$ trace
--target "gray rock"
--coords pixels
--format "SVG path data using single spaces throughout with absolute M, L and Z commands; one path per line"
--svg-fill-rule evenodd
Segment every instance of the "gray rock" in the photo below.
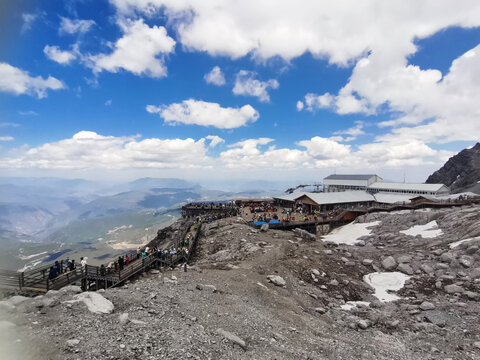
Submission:
M 262 232 L 265 232 L 269 230 L 269 225 L 267 224 L 262 224 L 260 228 L 261 233 Z
M 382 267 L 386 270 L 394 270 L 397 265 L 396 261 L 395 260 L 392 256 L 388 256 L 382 260 Z
M 267 276 L 267 278 L 269 281 L 270 282 L 277 286 L 281 286 L 282 287 L 286 286 L 286 282 L 281 276 L 275 275 L 271 275 Z
M 451 253 L 447 252 L 448 253 L 443 253 L 440 257 L 440 261 L 446 263 L 450 263 L 455 259 L 455 255 Z
M 356 242 L 355 245 L 358 246 L 362 247 L 366 245 L 365 241 L 364 240 L 360 240 Z
M 411 256 L 406 255 L 402 255 L 397 258 L 397 262 L 401 264 L 404 263 L 410 263 L 412 259 Z
M 312 275 L 313 274 L 317 277 L 321 276 L 320 275 L 320 271 L 317 269 L 312 269 L 311 273 L 312 271 Z
M 333 286 L 338 286 L 339 284 L 339 282 L 335 279 L 332 280 L 328 283 Z
M 472 267 L 474 260 L 471 256 L 463 255 L 459 260 L 460 264 L 466 268 Z
M 218 328 L 216 333 L 222 336 L 228 340 L 238 345 L 244 350 L 246 350 L 246 342 L 234 334 L 225 330 L 221 328 Z
M 73 347 L 79 344 L 80 342 L 80 340 L 76 339 L 71 339 L 66 341 L 67 346 L 72 347 Z
M 470 291 L 466 291 L 463 293 L 466 297 L 467 296 L 468 299 L 472 300 L 476 300 L 478 297 L 478 293 Z
M 321 307 L 317 307 L 316 309 L 315 307 L 315 312 L 322 314 L 326 313 L 327 311 L 325 308 Z
M 128 318 L 129 314 L 127 313 L 123 313 L 119 315 L 119 321 L 121 325 L 125 325 L 128 321 Z
M 420 309 L 424 311 L 433 310 L 435 309 L 435 305 L 433 303 L 426 301 L 425 301 L 420 305 Z
M 69 285 L 60 289 L 61 294 L 62 293 L 73 294 L 78 294 L 82 292 L 81 286 Z
M 446 285 L 444 288 L 445 292 L 446 292 L 449 294 L 459 293 L 463 293 L 464 291 L 465 290 L 461 287 L 455 284 L 449 284 L 451 285 Z
M 362 264 L 366 266 L 369 266 L 373 264 L 373 260 L 369 259 L 363 259 Z
M 421 270 L 427 274 L 431 274 L 434 273 L 434 269 L 430 266 L 426 264 L 422 264 L 420 267 Z
M 370 327 L 371 325 L 371 324 L 368 320 L 362 319 L 358 321 L 357 320 L 357 325 L 359 328 L 364 330 Z
M 316 239 L 316 235 L 312 234 L 305 230 L 299 228 L 295 228 L 293 231 L 296 235 L 306 240 L 313 241 L 317 240 Z
M 410 265 L 409 265 L 405 263 L 402 263 L 397 266 L 397 270 L 408 275 L 413 275 L 414 272 Z

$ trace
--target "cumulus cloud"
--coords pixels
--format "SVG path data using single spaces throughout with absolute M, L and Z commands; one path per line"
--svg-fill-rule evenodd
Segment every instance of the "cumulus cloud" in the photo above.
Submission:
M 212 135 L 196 140 L 191 138 L 183 139 L 164 139 L 152 138 L 140 140 L 138 136 L 115 137 L 102 135 L 89 131 L 80 131 L 71 138 L 33 147 L 23 146 L 0 156 L 0 168 L 13 169 L 87 170 L 98 169 L 175 169 L 179 170 L 193 168 L 214 169 L 219 173 L 231 170 L 260 169 L 265 177 L 271 169 L 284 169 L 285 177 L 289 173 L 298 175 L 298 171 L 330 169 L 334 167 L 343 167 L 351 170 L 358 169 L 396 169 L 408 166 L 415 166 L 422 168 L 445 160 L 453 154 L 443 151 L 437 151 L 418 141 L 402 141 L 380 142 L 362 145 L 356 149 L 338 142 L 331 138 L 314 137 L 297 142 L 298 148 L 277 148 L 274 144 L 274 139 L 268 138 L 247 139 L 230 145 L 216 157 L 208 156 L 208 150 L 223 142 L 222 138 Z
M 261 81 L 255 78 L 257 74 L 254 72 L 242 70 L 237 73 L 235 84 L 233 89 L 233 93 L 237 95 L 246 95 L 258 97 L 261 102 L 270 102 L 270 97 L 268 92 L 268 88 L 275 89 L 279 88 L 279 84 L 277 80 L 273 79 L 266 81 Z
M 39 98 L 43 98 L 47 96 L 47 90 L 57 90 L 65 88 L 65 85 L 59 80 L 51 76 L 45 79 L 40 76 L 35 77 L 31 77 L 27 72 L 6 63 L 0 63 L 0 91 L 13 93 L 17 95 L 24 94 L 35 95 Z
M 209 135 L 205 137 L 207 138 L 205 139 L 210 140 L 210 144 L 209 147 L 213 147 L 212 148 L 221 143 L 225 143 L 225 140 L 222 138 L 218 136 L 214 135 Z
M 328 109 L 341 114 L 361 113 L 374 114 L 381 108 L 396 114 L 397 118 L 383 123 L 384 128 L 394 126 L 394 130 L 384 136 L 421 139 L 425 135 L 424 141 L 442 142 L 458 140 L 477 141 L 480 124 L 475 106 L 479 101 L 477 87 L 478 81 L 478 48 L 473 49 L 455 61 L 449 73 L 445 75 L 434 69 L 423 69 L 408 63 L 408 58 L 418 50 L 415 41 L 427 38 L 444 29 L 454 26 L 469 28 L 480 26 L 480 1 L 467 0 L 460 5 L 450 0 L 429 0 L 420 2 L 411 0 L 334 1 L 304 1 L 297 7 L 289 1 L 252 1 L 218 0 L 206 1 L 184 0 L 111 0 L 120 15 L 147 14 L 166 8 L 165 14 L 178 31 L 179 42 L 188 50 L 206 52 L 212 55 L 224 55 L 234 59 L 249 55 L 256 58 L 267 59 L 278 56 L 288 61 L 308 52 L 315 57 L 327 59 L 331 64 L 354 67 L 351 77 L 337 94 L 326 93 L 308 94 L 296 104 L 298 110 Z
M 121 69 L 131 72 L 137 75 L 145 75 L 150 77 L 159 78 L 167 76 L 167 69 L 164 63 L 164 55 L 174 51 L 175 41 L 167 35 L 166 29 L 162 26 L 156 26 L 150 27 L 140 19 L 135 21 L 127 20 L 122 20 L 118 23 L 125 35 L 114 44 L 114 51 L 110 54 L 103 54 L 92 56 L 89 59 L 95 72 L 107 71 L 116 73 Z
M 75 34 L 83 34 L 89 31 L 92 26 L 96 24 L 93 20 L 70 19 L 69 18 L 61 17 L 61 21 L 59 31 L 60 33 Z
M 75 134 L 72 138 L 44 144 L 34 148 L 24 147 L 16 150 L 9 156 L 0 159 L 0 168 L 17 168 L 70 169 L 118 169 L 141 168 L 175 168 L 180 169 L 206 166 L 208 161 L 206 153 L 205 139 L 194 140 L 190 138 L 184 139 L 161 139 L 155 138 L 140 140 L 135 137 L 123 137 L 105 136 L 89 131 L 82 131 Z
M 46 56 L 50 59 L 60 64 L 64 65 L 68 64 L 77 57 L 76 53 L 73 51 L 60 50 L 58 46 L 52 46 L 46 45 L 43 50 Z
M 212 84 L 219 86 L 225 85 L 226 81 L 224 75 L 219 66 L 216 66 L 212 68 L 212 69 L 209 73 L 205 74 L 204 78 L 207 83 Z
M 146 110 L 150 113 L 157 113 L 166 123 L 175 124 L 181 123 L 190 125 L 213 126 L 222 129 L 231 129 L 243 126 L 250 122 L 255 122 L 259 117 L 259 112 L 249 105 L 245 105 L 240 108 L 222 107 L 217 103 L 207 102 L 193 99 L 189 99 L 179 103 L 175 103 L 168 105 L 159 106 L 151 105 L 147 105 Z

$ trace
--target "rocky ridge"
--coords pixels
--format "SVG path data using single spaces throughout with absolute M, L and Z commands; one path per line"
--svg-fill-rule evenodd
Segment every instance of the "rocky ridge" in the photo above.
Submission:
M 428 177 L 425 183 L 441 183 L 447 185 L 453 193 L 469 191 L 480 193 L 480 143 L 478 143 L 471 148 L 465 149 L 449 159 L 441 168 Z

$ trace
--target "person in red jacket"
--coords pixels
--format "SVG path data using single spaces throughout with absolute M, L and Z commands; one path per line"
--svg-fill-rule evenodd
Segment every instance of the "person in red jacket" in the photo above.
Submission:
M 130 261 L 130 259 L 128 255 L 126 255 L 125 260 L 125 265 L 128 266 Z

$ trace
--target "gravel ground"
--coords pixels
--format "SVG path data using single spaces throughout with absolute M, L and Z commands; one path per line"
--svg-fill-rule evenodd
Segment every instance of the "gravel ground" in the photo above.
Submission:
M 256 231 L 237 218 L 224 219 L 205 227 L 193 262 L 186 273 L 183 268 L 161 271 L 153 270 L 121 287 L 98 292 L 107 302 L 95 298 L 89 309 L 78 297 L 78 289 L 73 287 L 34 298 L 13 298 L 0 303 L 3 312 L 0 327 L 2 351 L 10 359 L 214 359 L 480 359 L 480 331 L 478 324 L 480 281 L 480 240 L 472 240 L 451 249 L 449 244 L 455 241 L 480 236 L 480 207 L 470 207 L 461 209 L 394 214 L 378 213 L 358 218 L 359 222 L 381 221 L 355 245 L 339 245 L 323 242 L 320 237 L 313 241 L 303 240 L 297 233 L 270 230 Z M 411 276 L 404 288 L 397 293 L 402 299 L 383 304 L 373 296 L 373 291 L 363 280 L 363 276 L 376 271 L 401 271 Z M 412 237 L 399 232 L 424 223 L 436 221 L 444 234 L 435 238 Z M 347 310 L 340 308 L 348 301 L 364 301 L 371 304 Z

